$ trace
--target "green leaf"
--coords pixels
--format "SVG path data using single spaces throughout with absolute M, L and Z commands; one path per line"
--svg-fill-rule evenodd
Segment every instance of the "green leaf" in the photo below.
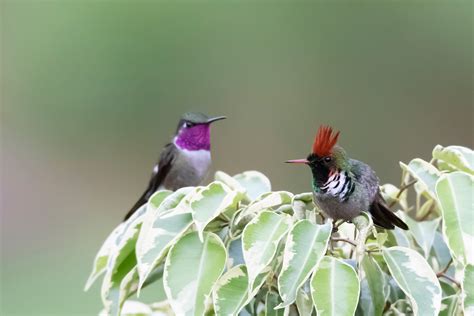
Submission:
M 470 264 L 466 264 L 464 271 L 464 276 L 462 284 L 463 302 L 463 308 L 465 315 L 474 315 L 474 265 Z
M 348 264 L 336 258 L 325 256 L 320 263 L 311 280 L 311 292 L 314 305 L 319 316 L 330 315 L 336 315 L 340 316 L 349 315 L 354 315 L 358 302 L 360 289 L 359 280 L 356 271 Z
M 162 203 L 169 195 L 173 194 L 173 192 L 169 190 L 162 190 L 155 192 L 149 199 L 147 205 L 147 214 L 156 212 L 158 208 Z M 183 190 L 181 190 L 175 195 L 173 196 L 179 196 L 182 194 Z M 188 190 L 184 190 L 185 193 Z
M 210 222 L 222 213 L 230 211 L 232 215 L 237 209 L 238 203 L 244 196 L 235 191 L 233 191 L 224 184 L 220 182 L 212 182 L 194 195 L 190 202 L 190 206 L 192 210 L 192 215 L 200 237 L 202 240 L 203 236 L 203 231 Z
M 443 161 L 454 168 L 474 175 L 474 151 L 469 148 L 460 146 L 452 146 L 444 147 L 438 144 L 433 151 L 433 158 Z
M 136 258 L 134 250 L 136 242 L 142 223 L 146 209 L 146 205 L 142 205 L 124 224 L 124 229 L 122 234 L 118 236 L 116 243 L 112 249 L 110 255 L 107 265 L 107 270 L 102 284 L 101 293 L 103 303 L 106 311 L 111 315 L 119 315 L 122 305 L 125 300 L 136 288 L 132 287 L 133 279 L 135 274 Z
M 385 292 L 386 284 L 384 275 L 381 269 L 375 260 L 370 256 L 365 255 L 361 263 L 361 266 L 365 276 L 361 283 L 361 292 L 360 305 L 364 315 L 382 315 L 385 305 Z
M 422 206 L 415 212 L 417 213 L 413 216 L 416 218 L 422 219 L 428 217 L 430 212 L 435 211 L 437 215 L 440 214 L 437 207 L 436 206 L 436 200 L 430 199 L 423 203 Z
M 131 267 L 132 267 L 126 275 L 122 277 L 120 274 L 115 274 L 113 277 L 112 282 L 114 285 L 109 289 L 108 298 L 112 303 L 110 311 L 110 315 L 123 315 L 122 308 L 125 302 L 128 297 L 135 293 L 138 287 L 138 274 L 135 266 L 137 261 L 133 258 L 130 257 L 125 260 L 120 269 L 127 271 Z M 128 268 L 123 269 L 124 265 L 125 263 Z M 117 284 L 119 286 L 114 286 Z
M 443 221 L 443 232 L 453 256 L 463 263 L 474 263 L 474 230 L 474 218 L 473 214 L 474 206 L 474 177 L 466 173 L 460 172 L 455 172 L 443 175 L 439 180 L 436 186 L 437 195 L 442 213 Z
M 276 252 L 280 240 L 288 230 L 292 219 L 287 215 L 281 215 L 268 211 L 264 211 L 254 218 L 244 229 L 242 237 L 242 243 L 244 258 L 248 269 L 249 279 L 249 284 L 252 285 L 255 279 L 272 260 Z
M 387 300 L 392 304 L 399 300 L 407 298 L 405 294 L 397 283 L 396 281 L 391 275 L 384 273 L 385 279 L 387 280 L 388 288 L 389 296 L 388 294 Z
M 94 260 L 93 269 L 87 281 L 85 286 L 84 291 L 87 291 L 99 276 L 106 271 L 107 263 L 109 259 L 110 253 L 114 247 L 117 240 L 118 236 L 122 234 L 125 226 L 125 223 L 122 222 L 112 231 L 105 241 L 101 247 Z
M 330 235 L 332 230 L 332 223 L 330 222 L 324 225 L 317 225 L 313 224 L 308 220 L 301 220 L 296 223 L 288 234 L 284 251 L 282 268 L 278 280 L 278 289 L 283 302 L 277 308 L 281 308 L 291 304 L 296 300 L 297 290 L 301 287 L 311 274 L 317 267 L 319 262 L 326 252 Z
M 249 301 L 253 297 L 249 297 L 248 288 L 248 277 L 246 265 L 238 265 L 226 272 L 218 281 L 215 286 L 213 298 L 214 304 L 214 312 L 218 315 L 238 315 L 242 309 Z
M 254 200 L 255 199 L 262 194 L 266 193 L 271 191 L 271 184 L 268 178 L 263 174 L 257 171 L 245 171 L 245 172 L 238 174 L 233 177 L 246 191 L 246 193 L 250 200 Z
M 440 270 L 448 265 L 452 258 L 451 255 L 450 251 L 444 240 L 443 236 L 440 232 L 436 232 L 435 234 L 435 238 L 432 249 L 436 258 L 438 265 L 439 270 Z
M 192 214 L 178 211 L 174 212 L 180 203 L 184 203 L 183 200 L 191 191 L 187 189 L 182 191 L 181 189 L 171 194 L 164 191 L 158 192 L 152 198 L 153 203 L 147 211 L 146 219 L 142 226 L 136 245 L 136 254 L 138 266 L 138 272 L 140 281 L 138 290 L 140 290 L 146 280 L 155 267 L 161 262 L 172 244 L 178 240 L 188 229 L 192 223 Z
M 166 260 L 163 280 L 166 293 L 174 312 L 179 315 L 203 315 L 205 311 L 205 303 L 210 294 L 214 284 L 223 272 L 227 258 L 226 250 L 222 242 L 216 234 L 205 232 L 201 243 L 197 232 L 191 232 L 180 239 L 170 250 Z
M 410 300 L 413 310 L 415 315 L 438 315 L 441 304 L 441 288 L 438 280 L 435 274 L 424 258 L 418 253 L 412 249 L 400 247 L 383 248 L 383 255 L 391 274 L 401 288 Z
M 410 241 L 407 236 L 407 232 L 397 227 L 395 227 L 395 229 L 387 231 L 388 235 L 388 241 L 392 244 L 405 247 L 410 247 Z
M 228 247 L 228 266 L 236 266 L 241 264 L 245 264 L 245 261 L 243 257 L 242 242 L 241 238 L 237 238 L 230 243 Z
M 281 300 L 278 294 L 274 292 L 270 291 L 269 291 L 266 296 L 265 303 L 265 316 L 285 316 L 284 309 L 276 309 L 276 308 L 281 302 Z
M 310 294 L 310 290 L 307 291 L 303 286 L 298 290 L 296 298 L 296 304 L 299 315 L 311 315 L 313 310 L 313 304 L 312 299 Z M 309 283 L 306 283 L 308 286 L 309 287 Z
M 440 316 L 450 316 L 459 315 L 458 310 L 458 295 L 452 295 L 443 298 L 441 304 L 441 309 L 439 315 Z M 467 313 L 465 313 L 465 315 L 470 315 Z
M 414 159 L 407 165 L 401 162 L 400 163 L 401 168 L 409 173 L 414 179 L 418 180 L 417 185 L 423 189 L 421 190 L 425 192 L 432 198 L 436 198 L 435 191 L 436 180 L 437 181 L 441 174 L 434 166 L 427 162 L 421 159 L 417 158 Z
M 409 231 L 413 236 L 418 245 L 422 248 L 425 258 L 428 258 L 432 246 L 435 238 L 435 234 L 440 222 L 441 218 L 438 218 L 430 221 L 426 221 L 418 222 L 414 220 L 410 217 L 404 213 L 400 213 L 403 214 L 403 219 L 408 226 L 409 227 Z

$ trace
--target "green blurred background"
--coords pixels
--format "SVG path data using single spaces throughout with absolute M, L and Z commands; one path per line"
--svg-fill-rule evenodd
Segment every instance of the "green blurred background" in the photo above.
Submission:
M 398 183 L 400 176 L 398 161 L 407 161 L 416 155 L 427 159 L 436 143 L 473 146 L 473 9 L 471 1 L 315 2 L 209 2 L 23 1 L 1 1 L 1 221 L 1 311 L 6 315 L 94 315 L 101 309 L 98 284 L 88 294 L 82 291 L 95 254 L 102 242 L 143 190 L 160 149 L 170 139 L 181 112 L 196 109 L 212 115 L 226 115 L 229 119 L 213 126 L 213 167 L 232 174 L 251 169 L 260 170 L 269 176 L 274 188 L 300 192 L 309 190 L 309 170 L 283 164 L 286 159 L 304 157 L 308 152 L 318 124 L 329 123 L 341 130 L 340 142 L 352 156 L 369 163 L 376 169 L 382 182 Z

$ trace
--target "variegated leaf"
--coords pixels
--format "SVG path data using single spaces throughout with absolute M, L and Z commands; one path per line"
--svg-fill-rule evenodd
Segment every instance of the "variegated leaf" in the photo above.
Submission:
M 313 304 L 310 292 L 309 283 L 310 282 L 306 282 L 308 289 L 305 289 L 305 286 L 303 286 L 298 290 L 296 298 L 296 304 L 299 315 L 311 315 L 313 310 Z
M 383 272 L 375 260 L 369 256 L 364 256 L 361 266 L 365 276 L 361 283 L 361 295 L 359 304 L 363 312 L 363 315 L 374 316 L 382 315 L 385 306 L 385 302 L 386 292 L 385 294 L 386 285 Z
M 464 275 L 462 285 L 463 308 L 465 315 L 474 315 L 474 265 L 470 264 L 466 264 L 464 271 Z
M 222 213 L 230 211 L 232 215 L 237 209 L 238 203 L 244 196 L 235 191 L 233 191 L 221 182 L 215 182 L 211 183 L 202 189 L 191 198 L 190 205 L 192 211 L 192 215 L 200 237 L 202 239 L 204 229 L 211 221 Z
M 321 261 L 318 268 L 314 273 L 310 282 L 311 286 L 311 292 L 314 305 L 319 316 L 332 315 L 337 316 L 351 316 L 355 313 L 359 297 L 360 290 L 359 279 L 354 268 L 341 260 L 331 257 L 325 256 Z
M 268 178 L 263 174 L 257 171 L 245 171 L 245 172 L 238 174 L 233 177 L 240 185 L 241 187 L 245 188 L 246 194 L 250 200 L 253 200 L 260 196 L 260 195 L 271 191 L 271 184 Z
M 130 257 L 129 256 L 122 264 L 119 269 L 123 269 L 123 271 L 127 271 L 131 267 L 132 267 L 126 275 L 124 276 L 119 273 L 114 275 L 112 281 L 113 286 L 109 290 L 108 296 L 108 300 L 111 302 L 110 307 L 109 315 L 123 315 L 123 306 L 127 298 L 137 291 L 138 285 L 138 275 L 136 267 L 136 260 Z
M 122 222 L 112 231 L 105 241 L 101 247 L 94 260 L 93 269 L 86 283 L 84 290 L 87 291 L 90 287 L 100 275 L 106 271 L 107 264 L 109 257 L 111 251 L 116 243 L 118 236 L 122 234 L 125 226 L 125 223 Z
M 163 279 L 166 294 L 174 312 L 178 315 L 203 315 L 205 311 L 205 303 L 211 292 L 213 286 L 222 273 L 224 269 L 227 256 L 225 248 L 222 242 L 218 236 L 209 232 L 205 232 L 203 237 L 203 242 L 201 242 L 197 232 L 191 232 L 180 239 L 170 250 L 166 260 Z
M 408 166 L 400 161 L 400 166 L 411 175 L 414 179 L 418 180 L 417 186 L 421 188 L 422 192 L 426 192 L 431 198 L 436 198 L 435 189 L 436 182 L 441 174 L 434 166 L 427 162 L 421 159 L 417 158 L 409 162 Z
M 411 249 L 402 247 L 383 248 L 383 255 L 391 274 L 410 301 L 415 315 L 438 315 L 441 304 L 441 288 L 438 280 L 435 274 L 424 258 L 417 252 Z
M 287 215 L 279 215 L 273 212 L 267 211 L 263 211 L 250 222 L 244 229 L 242 237 L 242 243 L 244 258 L 248 269 L 249 279 L 249 284 L 252 285 L 255 279 L 272 260 L 276 251 L 280 240 L 289 229 L 291 222 L 291 218 Z
M 402 208 L 402 209 L 406 209 L 408 208 L 406 198 L 407 200 L 407 192 L 406 190 L 400 193 L 400 189 L 392 184 L 388 183 L 381 186 L 380 190 L 384 199 L 388 205 L 389 205 L 395 202 L 398 202 Z
M 217 282 L 213 292 L 214 312 L 218 315 L 237 315 L 246 304 L 248 297 L 248 277 L 245 265 L 238 265 L 226 272 Z
M 124 224 L 124 228 L 123 232 L 117 239 L 116 243 L 111 251 L 107 265 L 107 270 L 102 284 L 101 295 L 105 310 L 112 315 L 119 315 L 121 307 L 128 294 L 123 292 L 129 289 L 126 284 L 128 279 L 125 281 L 124 290 L 121 290 L 121 285 L 124 278 L 129 277 L 129 274 L 136 265 L 135 246 L 142 223 L 146 209 L 146 204 L 135 212 Z
M 444 147 L 438 144 L 433 151 L 433 158 L 443 161 L 455 169 L 469 173 L 474 176 L 474 151 L 469 148 L 461 146 L 450 146 Z
M 265 193 L 248 205 L 248 206 L 244 211 L 244 213 L 257 213 L 263 210 L 277 207 L 282 205 L 291 203 L 292 197 L 293 199 L 293 194 L 289 192 L 283 191 L 277 191 L 275 192 Z
M 137 301 L 127 300 L 123 306 L 121 316 L 151 316 L 153 312 L 150 306 L 141 302 Z
M 228 186 L 231 190 L 236 191 L 245 195 L 246 193 L 246 189 L 233 177 L 222 171 L 217 171 L 215 174 L 214 179 L 223 183 Z
M 408 233 L 404 230 L 399 229 L 401 228 L 395 227 L 395 229 L 387 231 L 388 233 L 388 239 L 391 244 L 392 245 L 396 245 L 404 247 L 410 247 L 410 241 L 408 237 L 407 238 Z
M 138 292 L 153 269 L 163 260 L 164 256 L 173 243 L 183 235 L 192 223 L 192 217 L 191 213 L 175 212 L 179 214 L 173 212 L 183 200 L 192 190 L 189 188 L 184 188 L 172 193 L 169 191 L 159 191 L 152 196 L 147 210 L 146 219 L 143 224 L 136 245 L 136 254 L 138 266 L 138 272 L 140 281 Z M 163 218 L 165 213 L 169 216 Z
M 463 263 L 474 263 L 474 230 L 474 218 L 473 214 L 474 206 L 474 177 L 464 172 L 454 172 L 452 173 L 443 175 L 439 180 L 436 186 L 436 190 L 438 199 L 442 213 L 443 221 L 443 232 L 453 256 Z
M 283 302 L 277 308 L 281 308 L 291 304 L 296 300 L 297 290 L 301 287 L 311 274 L 317 267 L 319 262 L 325 254 L 332 229 L 331 221 L 324 225 L 317 225 L 313 224 L 308 220 L 299 220 L 293 227 L 288 234 L 284 251 L 282 268 L 278 280 L 278 289 Z
M 214 309 L 215 315 L 238 315 L 241 310 L 252 300 L 264 282 L 268 274 L 268 272 L 260 274 L 257 278 L 253 288 L 249 293 L 247 269 L 245 265 L 238 265 L 227 271 L 217 282 L 214 288 L 213 295 Z
M 408 226 L 409 227 L 409 231 L 413 236 L 418 245 L 422 248 L 425 258 L 428 258 L 432 246 L 434 241 L 436 231 L 439 225 L 441 218 L 437 218 L 433 220 L 429 221 L 423 221 L 419 222 L 414 220 L 403 212 L 401 212 L 403 219 Z

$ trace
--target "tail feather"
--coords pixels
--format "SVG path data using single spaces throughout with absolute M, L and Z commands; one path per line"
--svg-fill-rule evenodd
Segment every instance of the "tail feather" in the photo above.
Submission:
M 126 215 L 124 218 L 124 222 L 125 221 L 133 215 L 137 210 L 139 208 L 146 203 L 148 199 L 147 196 L 148 191 L 145 191 L 142 195 L 130 210 Z
M 374 224 L 381 227 L 388 229 L 394 229 L 396 226 L 404 230 L 408 230 L 408 226 L 399 218 L 387 207 L 383 198 L 379 192 L 374 201 L 370 207 L 369 211 L 372 217 Z

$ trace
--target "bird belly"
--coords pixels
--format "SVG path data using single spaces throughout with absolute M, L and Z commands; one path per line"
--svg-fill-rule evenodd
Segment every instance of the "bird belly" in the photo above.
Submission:
M 176 190 L 182 187 L 199 185 L 206 177 L 209 171 L 211 162 L 210 152 L 206 150 L 198 150 L 194 151 L 182 150 L 180 154 L 169 173 L 165 178 L 163 187 L 170 190 Z
M 349 198 L 347 201 L 343 202 L 338 198 L 330 195 L 324 194 L 314 193 L 313 196 L 315 205 L 327 216 L 335 220 L 342 219 L 347 221 L 351 220 L 358 215 L 363 211 L 367 211 L 367 207 L 355 199 Z

